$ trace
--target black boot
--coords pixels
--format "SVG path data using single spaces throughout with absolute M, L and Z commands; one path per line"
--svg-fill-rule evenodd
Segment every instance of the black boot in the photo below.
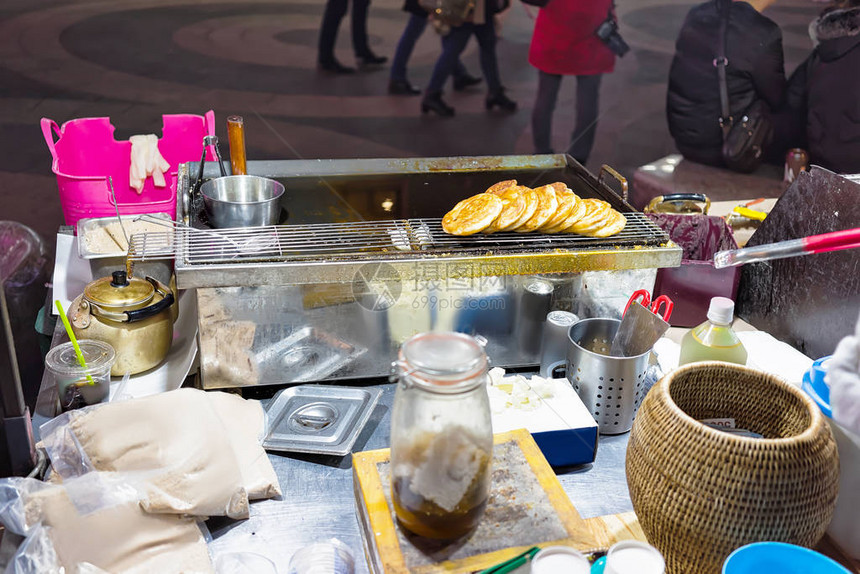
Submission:
M 470 87 L 482 83 L 482 78 L 473 76 L 467 73 L 463 74 L 463 75 L 454 77 L 453 84 L 454 90 L 459 92 L 465 90 Z
M 358 65 L 360 69 L 366 69 L 381 65 L 387 62 L 389 58 L 382 56 L 378 56 L 369 50 L 365 53 L 357 56 Z
M 392 95 L 417 95 L 421 93 L 421 90 L 413 86 L 406 80 L 390 80 L 388 87 L 388 93 Z
M 426 93 L 422 101 L 421 108 L 422 114 L 432 111 L 443 117 L 450 117 L 455 115 L 455 109 L 449 106 L 442 100 L 441 93 L 436 92 L 434 93 Z
M 517 109 L 517 103 L 506 96 L 503 89 L 496 93 L 489 95 L 486 100 L 485 106 L 488 111 L 492 111 L 497 105 L 503 112 L 514 113 Z
M 351 74 L 356 72 L 355 68 L 345 66 L 335 59 L 333 58 L 330 60 L 320 60 L 318 63 L 318 68 L 322 71 L 333 74 Z

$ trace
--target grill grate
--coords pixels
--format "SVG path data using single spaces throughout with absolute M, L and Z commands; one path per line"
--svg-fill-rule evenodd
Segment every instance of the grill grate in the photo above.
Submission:
M 389 257 L 397 258 L 420 257 L 437 254 L 471 254 L 488 251 L 514 253 L 555 249 L 587 250 L 628 246 L 658 246 L 669 241 L 669 235 L 640 213 L 625 213 L 628 223 L 624 230 L 613 237 L 601 239 L 572 234 L 502 233 L 464 237 L 452 236 L 442 230 L 441 219 L 416 219 L 305 225 L 290 225 L 228 229 L 213 231 L 179 226 L 169 231 L 133 235 L 130 242 L 129 259 L 138 262 L 157 259 L 177 258 L 190 265 L 213 265 L 230 263 L 283 262 L 318 260 L 352 260 L 364 257 Z

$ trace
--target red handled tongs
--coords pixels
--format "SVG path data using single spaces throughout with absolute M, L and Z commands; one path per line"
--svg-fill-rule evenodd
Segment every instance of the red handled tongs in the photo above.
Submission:
M 717 252 L 714 257 L 714 268 L 720 268 L 775 259 L 854 248 L 860 247 L 860 228 L 854 228 L 845 230 L 804 237 L 799 239 L 789 240 L 739 249 Z

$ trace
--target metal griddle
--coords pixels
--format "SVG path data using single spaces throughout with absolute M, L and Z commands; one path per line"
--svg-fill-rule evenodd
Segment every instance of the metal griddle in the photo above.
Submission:
M 179 288 L 267 285 L 290 285 L 351 282 L 363 264 L 386 263 L 404 280 L 426 275 L 426 266 L 443 264 L 452 276 L 511 275 L 579 272 L 593 270 L 657 268 L 679 265 L 681 252 L 664 231 L 635 211 L 600 178 L 595 177 L 566 155 L 463 158 L 249 162 L 249 172 L 279 180 L 287 188 L 282 204 L 288 217 L 281 226 L 213 231 L 206 221 L 199 198 L 191 195 L 189 164 L 180 166 L 178 218 L 194 228 L 133 239 L 132 259 L 139 261 L 175 256 L 177 281 Z M 603 240 L 570 234 L 503 233 L 456 238 L 441 230 L 439 217 L 459 200 L 503 179 L 515 179 L 531 187 L 562 180 L 581 197 L 601 197 L 627 216 L 629 225 L 620 234 Z M 391 213 L 375 209 L 371 198 L 393 198 Z M 391 217 L 418 212 L 422 217 Z
M 661 229 L 637 212 L 607 185 L 609 168 L 596 178 L 567 155 L 542 156 L 249 162 L 247 172 L 279 180 L 287 189 L 281 201 L 283 220 L 274 227 L 220 230 L 209 227 L 199 198 L 191 193 L 196 164 L 183 164 L 179 169 L 177 220 L 187 227 L 132 238 L 132 261 L 174 257 L 178 288 L 197 288 L 201 373 L 204 388 L 272 385 L 314 380 L 343 380 L 385 376 L 400 344 L 414 333 L 432 330 L 454 330 L 484 336 L 494 365 L 510 367 L 538 364 L 537 350 L 523 341 L 540 336 L 528 327 L 542 324 L 542 317 L 531 317 L 532 284 L 540 281 L 547 299 L 538 306 L 572 311 L 581 316 L 618 316 L 632 290 L 653 288 L 657 268 L 680 265 L 681 251 Z M 604 199 L 628 217 L 628 227 L 615 237 L 599 239 L 569 234 L 509 233 L 455 237 L 442 232 L 440 217 L 458 201 L 506 178 L 533 187 L 563 180 L 579 196 Z M 315 340 L 325 341 L 325 352 L 304 356 L 304 346 L 287 344 L 303 333 L 315 333 Z M 206 164 L 203 177 L 217 177 L 217 166 Z

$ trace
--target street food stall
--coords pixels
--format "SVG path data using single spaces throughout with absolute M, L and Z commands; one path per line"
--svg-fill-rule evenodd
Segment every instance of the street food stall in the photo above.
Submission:
M 240 162 L 241 184 L 269 194 L 244 203 L 266 203 L 266 221 L 243 227 L 234 223 L 252 215 L 234 212 L 227 228 L 205 201 L 214 181 L 228 184 L 223 162 L 183 162 L 175 169 L 176 210 L 172 217 L 83 218 L 59 237 L 65 250 L 54 295 L 69 312 L 68 329 L 58 321 L 52 346 L 94 334 L 140 349 L 169 333 L 153 364 L 112 373 L 105 403 L 74 409 L 49 372 L 44 375 L 34 420 L 55 473 L 67 486 L 60 497 L 45 487 L 12 488 L 27 509 L 34 496 L 62 499 L 64 513 L 43 512 L 62 562 L 87 545 L 80 539 L 60 539 L 59 528 L 122 507 L 152 540 L 162 541 L 167 523 L 186 544 L 164 547 L 194 572 L 311 572 L 314 564 L 332 572 L 552 572 L 551 564 L 570 564 L 568 571 L 621 572 L 622 556 L 644 556 L 650 572 L 716 572 L 734 550 L 756 542 L 787 543 L 782 551 L 818 545 L 835 512 L 840 481 L 837 443 L 819 406 L 796 386 L 813 360 L 740 320 L 733 323 L 750 355 L 746 366 L 696 362 L 678 368 L 678 343 L 687 329 L 674 328 L 636 355 L 609 352 L 635 291 L 654 292 L 658 270 L 680 266 L 683 251 L 662 227 L 627 204 L 626 180 L 607 166 L 596 177 L 566 155 L 408 159 Z M 567 192 L 576 196 L 556 221 L 567 219 L 580 199 L 618 225 L 603 235 L 594 224 L 575 233 L 551 232 L 553 212 L 530 228 L 517 201 L 542 188 L 558 211 Z M 504 183 L 484 227 L 460 234 L 450 221 L 462 202 Z M 79 256 L 92 228 L 124 240 L 118 269 Z M 137 495 L 87 498 L 91 513 L 70 518 L 87 495 L 105 490 L 126 471 Z M 614 330 L 598 338 L 583 327 L 590 320 L 609 320 Z M 820 549 L 848 565 L 851 559 L 827 537 Z M 196 155 L 221 158 L 211 135 Z M 204 519 L 209 538 L 192 533 L 193 518 Z M 498 220 L 508 208 L 521 210 L 504 227 Z M 717 428 L 730 419 L 748 435 Z M 123 326 L 101 331 L 89 325 L 113 321 Z M 95 557 L 115 566 L 121 558 L 105 554 Z M 29 525 L 14 532 L 33 540 Z

